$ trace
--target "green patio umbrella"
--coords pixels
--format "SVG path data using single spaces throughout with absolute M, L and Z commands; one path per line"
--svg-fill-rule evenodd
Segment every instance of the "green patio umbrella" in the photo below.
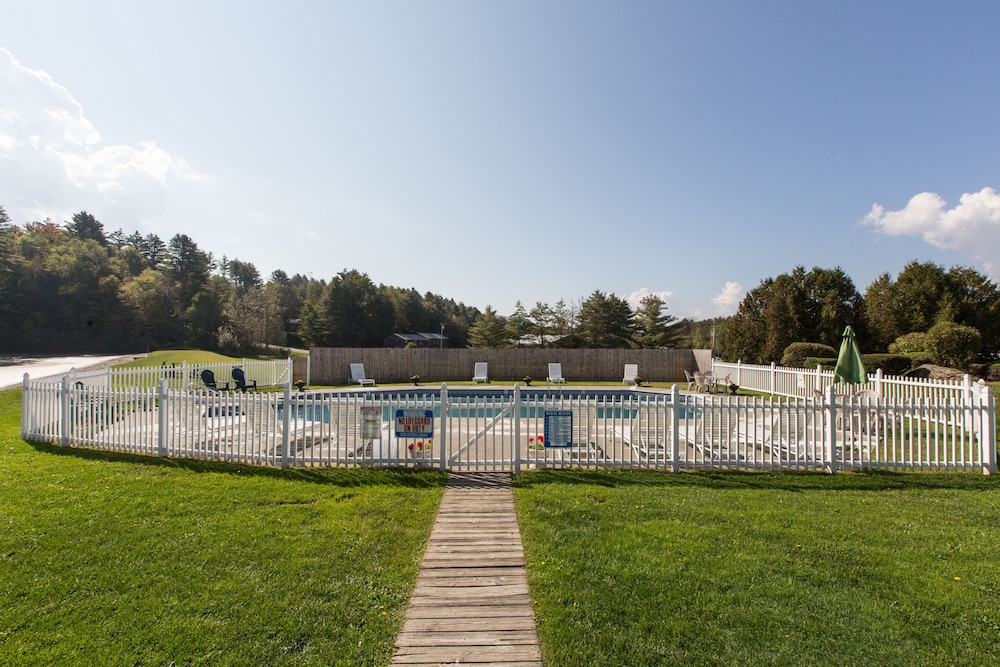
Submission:
M 834 380 L 850 384 L 862 384 L 868 381 L 865 370 L 852 328 L 848 324 L 844 331 L 837 361 L 834 371 Z

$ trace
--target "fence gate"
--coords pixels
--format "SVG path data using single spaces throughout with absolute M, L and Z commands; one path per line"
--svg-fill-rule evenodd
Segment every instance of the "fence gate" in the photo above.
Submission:
M 441 395 L 441 428 L 447 439 L 447 459 L 445 465 L 449 470 L 478 471 L 517 471 L 520 459 L 519 452 L 521 442 L 520 408 L 517 390 L 487 393 L 457 390 L 449 390 L 444 388 Z

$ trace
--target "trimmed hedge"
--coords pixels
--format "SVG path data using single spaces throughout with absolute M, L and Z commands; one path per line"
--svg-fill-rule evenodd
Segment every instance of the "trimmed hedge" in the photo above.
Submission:
M 863 354 L 861 357 L 867 373 L 871 374 L 880 368 L 885 375 L 901 376 L 919 364 L 915 364 L 910 355 L 880 354 Z M 804 360 L 804 368 L 813 368 L 818 365 L 827 370 L 834 370 L 838 358 L 809 357 Z
M 831 355 L 836 355 L 837 351 L 830 346 L 822 343 L 796 342 L 787 346 L 784 351 L 780 364 L 785 367 L 800 368 L 804 367 L 807 358 Z
M 825 357 L 807 357 L 804 361 L 803 368 L 814 368 L 817 366 L 821 366 L 827 370 L 832 370 L 835 366 L 837 359 L 836 357 L 831 358 Z
M 913 368 L 913 361 L 908 355 L 896 354 L 862 354 L 862 360 L 868 373 L 873 373 L 880 368 L 884 374 L 888 375 L 901 376 Z

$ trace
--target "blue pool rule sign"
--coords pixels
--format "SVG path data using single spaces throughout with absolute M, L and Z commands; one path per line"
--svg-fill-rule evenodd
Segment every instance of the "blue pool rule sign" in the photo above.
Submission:
M 418 409 L 396 409 L 395 430 L 396 438 L 433 438 L 433 411 Z
M 567 410 L 561 410 L 559 411 L 546 411 L 544 414 L 544 427 L 545 447 L 568 447 L 572 446 L 572 412 Z

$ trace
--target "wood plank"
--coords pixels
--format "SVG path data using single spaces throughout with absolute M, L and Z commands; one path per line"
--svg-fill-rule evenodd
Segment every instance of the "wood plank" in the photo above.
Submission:
M 523 550 L 518 546 L 507 544 L 486 545 L 476 544 L 469 545 L 461 544 L 445 544 L 428 546 L 425 552 L 426 556 L 431 557 L 461 556 L 471 554 L 482 556 L 484 549 L 488 549 L 486 556 L 507 556 L 512 557 L 523 556 Z
M 429 577 L 440 578 L 451 576 L 456 577 L 483 576 L 526 576 L 524 572 L 518 566 L 493 566 L 477 565 L 470 567 L 457 567 L 425 568 L 421 570 L 420 577 L 425 575 Z
M 464 597 L 437 595 L 414 595 L 409 602 L 413 606 L 438 606 L 456 604 L 460 604 L 464 606 L 510 604 L 523 604 L 531 606 L 532 602 L 529 594 L 510 594 L 502 596 L 492 596 L 487 599 L 471 595 Z
M 464 619 L 469 620 L 477 618 L 485 618 L 497 620 L 512 618 L 534 618 L 533 608 L 508 605 L 462 605 L 457 603 L 449 606 L 433 607 L 423 607 L 417 606 L 408 608 L 405 619 Z
M 529 595 L 527 583 L 518 585 L 459 587 L 422 587 L 420 591 L 415 592 L 412 599 L 430 598 L 459 600 L 474 599 L 477 604 L 487 603 L 500 598 L 506 599 L 513 595 Z
M 426 559 L 425 567 L 449 567 L 474 565 L 478 563 L 493 566 L 501 565 L 508 566 L 524 566 L 525 562 L 523 557 L 505 556 L 499 557 L 485 557 L 473 554 L 467 554 L 463 556 L 459 555 L 445 556 L 431 556 Z
M 514 646 L 466 646 L 402 648 L 393 655 L 393 664 L 412 664 L 428 663 L 437 665 L 444 664 L 456 664 L 507 663 L 513 661 L 541 661 L 541 650 L 536 646 L 512 645 Z
M 444 646 L 473 646 L 496 645 L 529 645 L 537 643 L 537 635 L 534 630 L 472 631 L 458 631 L 450 630 L 438 632 L 417 631 L 409 632 L 404 630 L 397 638 L 397 647 Z
M 435 587 L 492 587 L 515 584 L 526 584 L 524 577 L 515 575 L 506 576 L 502 575 L 482 576 L 458 576 L 452 575 L 435 577 L 430 575 L 426 572 L 422 572 L 418 579 L 418 585 L 425 585 Z

